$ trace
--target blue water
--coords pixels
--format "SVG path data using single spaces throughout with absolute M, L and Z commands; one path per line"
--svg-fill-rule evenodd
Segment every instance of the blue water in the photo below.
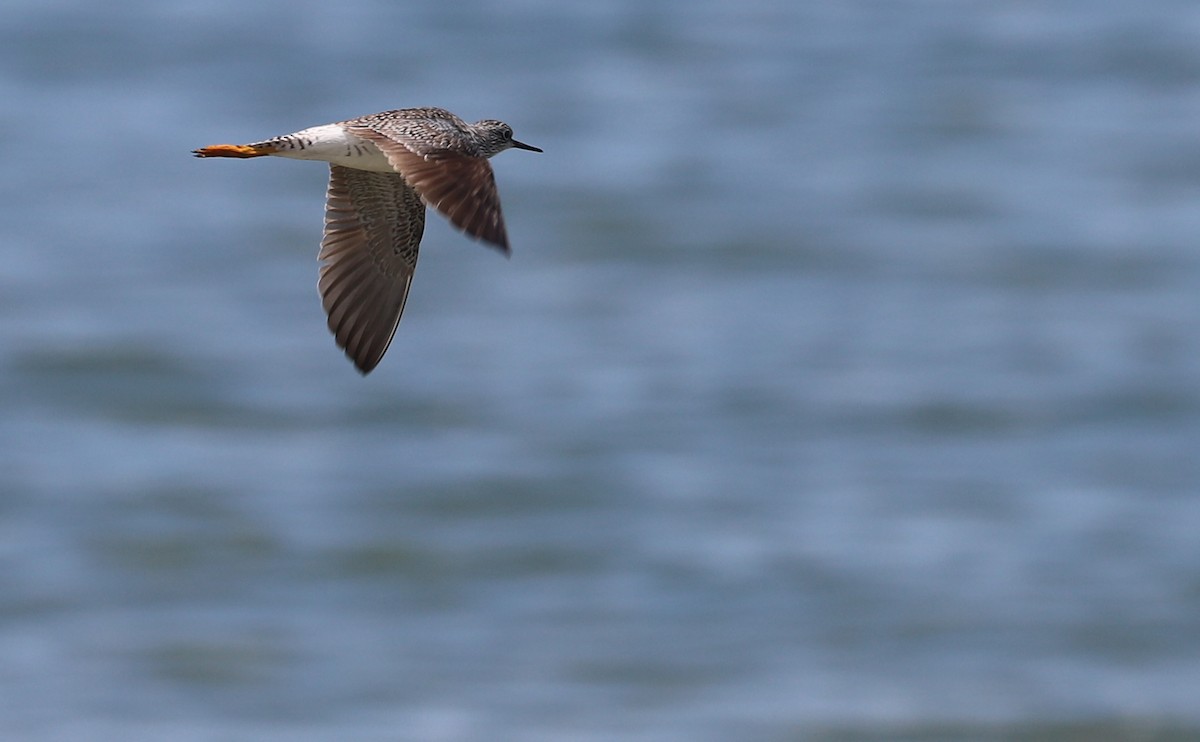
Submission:
M 27 740 L 1081 740 L 1200 740 L 1200 7 L 1190 2 L 680 2 L 107 2 L 11 0 L 0 9 L 0 609 L 0 738 Z M 507 261 L 431 217 L 405 319 L 383 364 L 362 379 L 327 334 L 314 283 L 326 169 L 315 162 L 194 160 L 195 146 L 255 140 L 386 108 L 439 104 L 469 119 L 501 118 L 546 154 L 507 152 L 493 160 L 515 254 Z

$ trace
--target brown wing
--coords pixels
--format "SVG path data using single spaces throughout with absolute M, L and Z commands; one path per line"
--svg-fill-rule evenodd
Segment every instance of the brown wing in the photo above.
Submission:
M 376 366 L 388 348 L 401 316 L 414 273 L 425 220 L 425 207 L 417 193 L 397 174 L 365 171 L 333 165 L 328 189 L 324 234 L 319 255 L 321 265 L 318 285 L 329 326 L 338 344 L 364 375 Z
M 355 135 L 372 142 L 383 152 L 392 166 L 417 192 L 425 202 L 447 217 L 451 223 L 471 236 L 492 244 L 508 255 L 510 250 L 493 172 L 486 158 L 466 155 L 444 149 L 432 151 L 423 155 L 413 152 L 404 143 L 374 129 L 363 125 L 351 125 L 346 128 Z

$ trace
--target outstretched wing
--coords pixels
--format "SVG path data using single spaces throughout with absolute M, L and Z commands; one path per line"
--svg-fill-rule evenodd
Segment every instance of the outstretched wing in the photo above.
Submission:
M 319 255 L 321 263 L 318 285 L 329 326 L 338 344 L 364 376 L 377 365 L 387 350 L 401 317 L 414 273 L 425 222 L 425 207 L 419 196 L 400 174 L 367 171 L 332 165 L 327 197 L 324 234 Z
M 347 130 L 354 135 L 373 143 L 381 150 L 395 170 L 400 173 L 425 202 L 447 217 L 454 226 L 471 236 L 491 244 L 508 255 L 510 250 L 493 171 L 486 158 L 467 155 L 447 149 L 433 149 L 420 154 L 405 143 L 403 133 L 382 131 L 364 124 L 346 124 Z

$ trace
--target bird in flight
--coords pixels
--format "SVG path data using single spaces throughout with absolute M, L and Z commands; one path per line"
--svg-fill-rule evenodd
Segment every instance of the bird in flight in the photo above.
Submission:
M 507 149 L 542 150 L 515 140 L 510 126 L 498 120 L 484 120 L 471 124 L 440 108 L 414 108 L 387 111 L 316 127 L 246 145 L 215 144 L 192 151 L 195 156 L 241 158 L 272 156 L 329 162 L 330 166 L 318 285 L 330 329 L 337 343 L 364 376 L 376 367 L 389 347 L 401 317 L 414 273 L 428 205 L 443 214 L 455 227 L 509 255 L 510 248 L 489 158 Z

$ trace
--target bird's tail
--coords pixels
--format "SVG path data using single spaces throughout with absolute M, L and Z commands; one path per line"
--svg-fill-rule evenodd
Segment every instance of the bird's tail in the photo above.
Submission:
M 221 144 L 216 144 L 193 150 L 193 154 L 197 157 L 205 158 L 209 157 L 250 158 L 269 155 L 277 151 L 274 146 L 262 144 L 243 145 Z

